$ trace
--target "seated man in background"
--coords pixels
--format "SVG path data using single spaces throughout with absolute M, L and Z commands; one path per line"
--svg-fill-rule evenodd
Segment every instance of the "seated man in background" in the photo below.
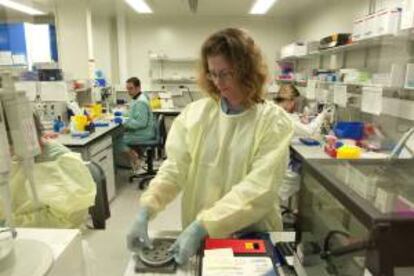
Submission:
M 149 99 L 141 90 L 141 84 L 139 78 L 133 77 L 127 80 L 126 87 L 129 95 L 132 99 L 129 106 L 129 109 L 126 114 L 127 118 L 123 125 L 125 128 L 125 132 L 122 138 L 116 141 L 116 150 L 127 154 L 129 158 L 132 167 L 134 171 L 138 171 L 140 167 L 140 154 L 128 146 L 154 139 L 155 135 L 155 123 L 153 114 L 150 106 Z
M 35 115 L 34 119 L 41 150 L 41 154 L 35 157 L 35 163 L 32 170 L 35 189 L 39 199 L 38 203 L 34 202 L 33 195 L 30 189 L 29 180 L 27 174 L 27 169 L 23 164 L 22 160 L 18 160 L 16 156 L 13 156 L 13 144 L 9 136 L 11 153 L 13 157 L 9 180 L 12 200 L 12 218 L 15 226 L 26 227 L 69 228 L 79 228 L 85 223 L 88 215 L 88 209 L 95 203 L 96 186 L 88 169 L 78 153 L 71 152 L 69 149 L 55 141 L 44 137 L 41 124 Z M 4 214 L 0 209 L 0 215 Z

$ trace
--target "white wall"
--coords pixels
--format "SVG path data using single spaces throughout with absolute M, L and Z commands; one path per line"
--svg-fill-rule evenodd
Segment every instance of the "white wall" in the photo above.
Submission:
M 248 30 L 256 41 L 261 47 L 268 62 L 269 68 L 272 72 L 275 67 L 275 59 L 279 51 L 281 46 L 286 44 L 294 38 L 293 34 L 293 30 L 287 22 L 276 22 L 270 19 L 234 18 L 204 18 L 188 17 L 183 19 L 171 18 L 153 19 L 155 18 L 137 18 L 128 20 L 127 42 L 128 54 L 128 71 L 130 75 L 138 76 L 142 81 L 144 89 L 150 89 L 149 68 L 149 59 L 148 55 L 149 51 L 162 52 L 172 58 L 198 57 L 201 46 L 207 36 L 222 28 L 234 26 L 244 28 Z
M 296 23 L 296 40 L 301 41 L 319 40 L 324 37 L 333 33 L 348 33 L 352 32 L 352 23 L 355 18 L 367 14 L 369 10 L 369 0 L 334 0 L 322 7 L 318 7 L 303 14 L 295 17 L 299 20 Z
M 92 19 L 93 37 L 94 54 L 95 64 L 96 69 L 99 69 L 103 71 L 108 81 L 113 82 L 114 80 L 117 81 L 117 77 L 116 72 L 114 67 L 117 67 L 112 63 L 116 62 L 116 52 L 114 51 L 116 48 L 116 40 L 117 40 L 115 31 L 113 27 L 114 22 L 114 18 L 110 17 L 104 17 L 94 14 Z
M 87 1 L 81 0 L 75 0 L 78 5 L 76 9 L 73 8 L 74 1 L 56 0 L 56 19 L 58 38 L 58 44 L 59 62 L 64 72 L 67 79 L 89 79 L 89 66 L 88 61 L 89 57 L 88 44 L 87 16 L 88 8 Z M 92 14 L 92 35 L 93 55 L 95 62 L 95 68 L 103 71 L 107 79 L 111 82 L 118 83 L 117 54 L 117 44 L 116 29 L 114 29 L 114 17 L 108 16 L 103 16 L 96 14 Z
M 117 32 L 116 19 L 112 19 L 111 30 L 111 45 L 110 43 L 111 50 L 110 48 L 111 54 L 111 72 L 112 84 L 119 84 L 120 80 L 119 66 L 118 45 Z
M 79 0 L 74 1 L 59 0 L 55 1 L 56 7 L 56 18 L 58 41 L 59 62 L 67 79 L 87 79 L 89 67 L 88 64 L 88 51 L 87 36 L 86 19 L 87 1 Z

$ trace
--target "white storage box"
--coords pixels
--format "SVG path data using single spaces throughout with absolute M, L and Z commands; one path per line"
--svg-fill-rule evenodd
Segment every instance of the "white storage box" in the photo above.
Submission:
M 380 36 L 383 35 L 396 34 L 399 30 L 401 18 L 401 10 L 397 8 L 392 8 L 394 9 L 388 9 L 382 10 L 376 13 L 376 18 L 375 26 L 374 35 Z
M 401 25 L 401 29 L 404 30 L 414 28 L 414 0 L 404 0 L 403 7 L 402 6 Z
M 401 8 L 403 5 L 405 0 L 377 0 L 375 4 L 377 12 L 379 10 L 394 8 Z
M 353 41 L 357 41 L 362 39 L 364 35 L 365 26 L 365 22 L 364 18 L 359 18 L 353 21 L 353 28 L 352 39 Z
M 307 52 L 306 51 L 307 47 L 302 43 L 296 42 L 282 47 L 281 52 L 281 58 L 283 58 L 295 56 L 301 56 L 306 55 Z
M 364 17 L 363 21 L 364 21 L 363 25 L 362 34 L 362 39 L 367 39 L 376 36 L 376 32 L 375 34 L 376 28 L 376 22 L 377 18 L 375 14 L 371 14 L 373 15 L 368 15 Z
M 401 23 L 401 30 L 405 30 L 414 28 L 414 11 L 412 10 L 405 10 L 402 12 Z
M 320 42 L 318 41 L 310 41 L 306 43 L 307 53 L 310 54 L 315 53 L 319 51 L 319 46 Z
M 393 63 L 390 68 L 390 72 L 384 73 L 376 73 L 372 74 L 372 84 L 376 85 L 380 85 L 386 87 L 399 88 L 403 87 L 404 83 L 405 73 L 406 69 L 406 65 L 401 63 Z

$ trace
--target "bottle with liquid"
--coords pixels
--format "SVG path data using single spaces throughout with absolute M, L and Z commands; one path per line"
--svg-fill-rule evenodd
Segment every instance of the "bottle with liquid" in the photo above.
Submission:
M 53 131 L 57 133 L 58 133 L 62 132 L 65 126 L 63 120 L 62 122 L 61 116 L 58 116 L 57 119 L 54 120 L 53 125 Z

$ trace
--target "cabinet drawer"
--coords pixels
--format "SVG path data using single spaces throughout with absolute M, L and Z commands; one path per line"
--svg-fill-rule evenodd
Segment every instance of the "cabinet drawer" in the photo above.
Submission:
M 89 155 L 92 158 L 97 154 L 102 151 L 109 147 L 112 147 L 112 137 L 108 135 L 105 138 L 101 139 L 95 143 L 94 143 L 88 147 Z

